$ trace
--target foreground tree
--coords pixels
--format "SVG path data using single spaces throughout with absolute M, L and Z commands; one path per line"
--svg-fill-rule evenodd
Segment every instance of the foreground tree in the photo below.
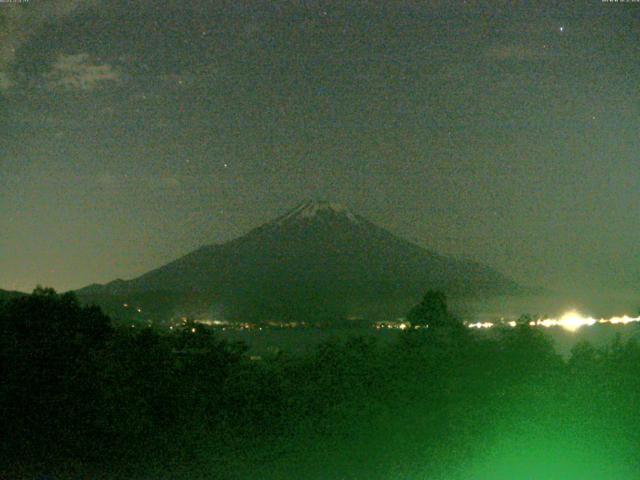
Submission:
M 428 290 L 420 303 L 412 308 L 407 315 L 407 320 L 414 326 L 419 326 L 432 328 L 443 327 L 456 327 L 461 324 L 449 310 L 447 304 L 446 296 L 444 292 L 435 290 Z
M 32 295 L 12 299 L 0 308 L 0 410 L 4 423 L 3 430 L 13 441 L 10 445 L 24 453 L 26 449 L 30 455 L 49 454 L 56 448 L 63 452 L 76 448 L 90 434 L 99 416 L 99 388 L 95 381 L 97 369 L 96 359 L 104 350 L 113 333 L 109 319 L 96 307 L 82 307 L 73 294 L 58 294 L 52 289 L 37 288 Z

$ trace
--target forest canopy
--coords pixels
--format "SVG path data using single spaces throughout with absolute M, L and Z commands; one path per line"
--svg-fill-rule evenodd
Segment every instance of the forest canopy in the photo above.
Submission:
M 172 332 L 115 328 L 98 307 L 82 306 L 74 296 L 40 288 L 30 295 L 0 303 L 0 405 L 6 439 L 0 450 L 2 478 L 116 478 L 166 478 L 275 479 L 294 478 L 303 470 L 307 479 L 361 478 L 382 479 L 482 478 L 495 479 L 523 478 L 537 471 L 537 478 L 626 479 L 640 467 L 636 452 L 640 442 L 640 347 L 634 342 L 615 342 L 604 349 L 579 343 L 567 360 L 558 355 L 546 335 L 525 323 L 492 336 L 477 335 L 465 329 L 431 327 L 401 333 L 395 341 L 384 344 L 369 336 L 324 342 L 302 356 L 282 352 L 257 360 L 249 355 L 245 344 L 225 342 L 206 326 L 188 323 Z

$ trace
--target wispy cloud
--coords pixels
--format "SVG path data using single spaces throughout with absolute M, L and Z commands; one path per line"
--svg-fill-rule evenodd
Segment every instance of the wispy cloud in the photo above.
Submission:
M 88 54 L 67 55 L 61 54 L 53 64 L 51 70 L 46 76 L 46 84 L 49 89 L 76 90 L 90 91 L 108 82 L 116 82 L 120 80 L 120 74 L 109 64 L 94 64 Z
M 501 61 L 511 60 L 522 61 L 534 61 L 541 60 L 550 56 L 550 53 L 547 46 L 544 44 L 536 46 L 520 43 L 514 43 L 510 44 L 504 44 L 494 45 L 488 48 L 485 53 L 485 56 L 491 59 Z
M 142 176 L 125 174 L 117 174 L 109 172 L 104 172 L 94 177 L 93 181 L 100 189 L 110 191 L 136 189 L 142 189 L 167 193 L 172 192 L 179 193 L 183 187 L 185 182 L 194 181 L 193 177 L 186 175 L 168 174 L 146 175 Z
M 0 92 L 7 91 L 13 86 L 13 83 L 10 78 L 8 74 L 5 72 L 0 71 Z
M 0 72 L 7 72 L 14 60 L 16 51 L 32 34 L 48 22 L 59 20 L 74 13 L 81 8 L 94 5 L 97 0 L 55 0 L 57 1 L 43 2 L 5 3 L 0 10 Z

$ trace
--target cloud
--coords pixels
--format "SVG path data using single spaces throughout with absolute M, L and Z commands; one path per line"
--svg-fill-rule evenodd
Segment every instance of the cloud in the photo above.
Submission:
M 46 83 L 48 88 L 54 90 L 82 90 L 89 91 L 93 90 L 106 82 L 118 82 L 120 79 L 120 75 L 110 64 L 94 64 L 87 53 L 71 55 L 60 54 L 52 66 L 51 70 L 46 76 Z
M 166 193 L 173 192 L 178 193 L 183 187 L 184 182 L 192 181 L 194 178 L 187 175 L 163 174 L 137 176 L 139 175 L 104 172 L 95 176 L 93 180 L 100 189 L 108 191 L 117 191 L 143 188 L 146 191 L 153 191 Z
M 149 182 L 149 186 L 153 189 L 158 189 L 175 190 L 181 188 L 182 183 L 178 177 L 174 176 L 159 176 L 161 177 L 152 178 Z
M 16 51 L 31 35 L 48 22 L 54 22 L 74 13 L 80 9 L 96 4 L 96 0 L 58 0 L 48 2 L 0 3 L 0 42 L 0 72 L 9 70 L 15 58 Z
M 115 189 L 120 185 L 120 181 L 119 177 L 113 174 L 106 172 L 108 173 L 103 173 L 99 174 L 94 178 L 98 186 L 103 189 Z
M 488 58 L 500 61 L 512 60 L 521 61 L 533 61 L 540 60 L 549 56 L 546 45 L 534 46 L 523 44 L 513 43 L 515 44 L 503 44 L 491 46 L 486 50 L 485 55 Z
M 10 78 L 8 74 L 5 72 L 0 71 L 0 93 L 4 91 L 8 91 L 13 85 L 13 83 Z

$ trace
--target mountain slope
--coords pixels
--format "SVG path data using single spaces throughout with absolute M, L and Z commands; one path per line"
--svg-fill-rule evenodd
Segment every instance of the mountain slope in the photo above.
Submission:
M 392 311 L 399 315 L 428 288 L 440 288 L 452 295 L 487 295 L 513 293 L 519 290 L 515 283 L 494 270 L 478 263 L 454 259 L 426 250 L 396 236 L 342 207 L 331 203 L 307 201 L 271 222 L 261 226 L 241 237 L 223 244 L 206 246 L 130 281 L 119 280 L 103 286 L 93 285 L 77 292 L 82 296 L 116 296 L 125 298 L 159 292 L 174 297 L 190 298 L 200 309 L 212 307 L 231 318 L 333 318 L 337 316 L 364 315 Z M 176 304 L 176 312 L 188 306 Z

